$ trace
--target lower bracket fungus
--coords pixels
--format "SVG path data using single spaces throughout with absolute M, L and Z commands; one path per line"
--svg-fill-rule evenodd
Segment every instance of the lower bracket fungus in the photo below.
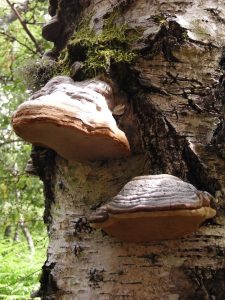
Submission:
M 145 242 L 154 240 L 175 239 L 196 231 L 201 223 L 207 219 L 216 216 L 216 211 L 210 205 L 213 198 L 209 193 L 197 190 L 193 185 L 189 184 L 174 176 L 165 174 L 159 175 L 152 175 L 136 177 L 126 184 L 119 194 L 113 198 L 105 205 L 101 207 L 94 213 L 90 217 L 89 221 L 93 227 L 102 229 L 107 233 L 123 241 L 136 242 Z
M 98 79 L 88 80 L 81 82 L 74 82 L 71 78 L 64 76 L 58 76 L 49 81 L 42 89 L 34 94 L 30 99 L 19 106 L 13 116 L 12 121 L 13 127 L 16 134 L 25 140 L 33 144 L 50 148 L 54 150 L 63 157 L 69 160 L 79 161 L 112 159 L 124 157 L 130 155 L 130 146 L 125 134 L 118 127 L 110 109 L 113 101 L 113 94 L 111 86 L 107 83 Z

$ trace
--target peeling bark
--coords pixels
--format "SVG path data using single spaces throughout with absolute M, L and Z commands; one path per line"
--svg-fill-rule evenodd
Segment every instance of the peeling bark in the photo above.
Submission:
M 126 112 L 117 118 L 117 123 L 127 135 L 134 153 L 130 158 L 118 160 L 80 163 L 71 163 L 57 156 L 55 160 L 50 154 L 51 160 L 40 160 L 40 151 L 32 153 L 45 187 L 46 201 L 45 221 L 48 225 L 50 242 L 48 250 L 47 260 L 43 268 L 40 293 L 43 299 L 83 300 L 92 299 L 106 300 L 111 299 L 170 299 L 225 299 L 224 277 L 225 273 L 225 233 L 224 202 L 225 162 L 221 152 L 223 145 L 221 130 L 224 126 L 224 77 L 223 73 L 224 57 L 222 50 L 225 32 L 225 4 L 220 0 L 202 1 L 152 1 L 138 0 L 134 1 L 94 0 L 82 5 L 83 1 L 79 1 L 79 12 L 71 9 L 78 1 L 59 1 L 60 18 L 66 22 L 63 43 L 71 34 L 71 28 L 86 16 L 91 16 L 90 22 L 97 32 L 102 28 L 103 20 L 116 9 L 120 11 L 117 23 L 125 23 L 134 28 L 142 28 L 142 37 L 132 47 L 138 51 L 138 59 L 133 66 L 118 65 L 111 68 L 111 77 L 128 99 Z M 102 232 L 91 230 L 87 218 L 91 212 L 117 194 L 124 184 L 134 176 L 161 173 L 171 174 L 190 182 L 200 189 L 208 191 L 215 195 L 218 201 L 218 217 L 205 224 L 198 232 L 177 240 L 134 244 L 120 242 Z

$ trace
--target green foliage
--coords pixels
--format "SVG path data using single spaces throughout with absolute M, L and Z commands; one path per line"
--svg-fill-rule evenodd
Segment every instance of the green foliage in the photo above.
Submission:
M 125 24 L 118 25 L 115 21 L 116 16 L 113 13 L 105 22 L 101 33 L 97 34 L 89 27 L 89 20 L 82 23 L 68 44 L 68 55 L 62 54 L 66 57 L 60 62 L 68 65 L 73 63 L 74 61 L 79 60 L 84 61 L 84 68 L 87 76 L 93 76 L 100 72 L 108 72 L 112 64 L 123 62 L 130 63 L 134 62 L 137 55 L 134 50 L 130 50 L 131 46 L 138 38 L 140 34 L 138 31 L 130 28 Z
M 8 224 L 16 224 L 22 216 L 26 220 L 40 220 L 42 216 L 44 203 L 43 198 L 42 183 L 36 178 L 27 176 L 24 172 L 26 161 L 30 151 L 30 146 L 24 145 L 23 144 L 18 147 L 19 151 L 14 153 L 9 152 L 2 150 L 2 153 L 6 162 L 5 163 L 1 161 L 1 170 L 0 197 L 0 201 L 1 217 L 0 226 L 4 227 Z M 13 163 L 13 158 L 15 160 Z
M 10 225 L 14 231 L 20 219 L 24 220 L 35 242 L 36 250 L 35 256 L 31 258 L 27 243 L 21 235 L 21 242 L 17 243 L 12 242 L 13 236 L 8 240 L 1 240 L 0 245 L 0 299 L 29 299 L 30 292 L 38 286 L 38 275 L 45 258 L 46 240 L 46 234 L 42 220 L 44 203 L 42 185 L 38 178 L 28 177 L 25 172 L 25 168 L 30 152 L 31 146 L 21 141 L 13 132 L 11 126 L 11 119 L 13 112 L 19 104 L 28 98 L 30 94 L 23 82 L 23 75 L 20 71 L 21 65 L 32 59 L 36 60 L 40 59 L 40 54 L 33 43 L 29 38 L 18 20 L 9 21 L 7 17 L 11 15 L 10 8 L 6 5 L 1 9 L 0 16 L 0 66 L 1 70 L 0 81 L 0 194 L 0 238 L 3 238 L 6 226 Z M 41 30 L 45 15 L 47 11 L 47 1 L 29 1 L 29 7 L 27 11 L 20 13 L 23 20 L 41 48 L 46 49 L 48 45 L 41 37 Z
M 11 22 L 7 21 L 11 13 L 9 7 L 5 6 L 0 13 L 0 42 L 1 46 L 0 53 L 0 65 L 1 69 L 0 84 L 0 96 L 1 100 L 0 111 L 0 128 L 1 132 L 0 145 L 0 205 L 1 213 L 0 226 L 4 226 L 12 221 L 17 222 L 20 215 L 28 214 L 33 211 L 33 216 L 40 218 L 43 211 L 43 203 L 42 188 L 40 182 L 35 178 L 29 178 L 25 173 L 25 168 L 29 155 L 31 146 L 24 143 L 12 132 L 11 124 L 11 119 L 13 112 L 19 104 L 29 97 L 29 91 L 27 91 L 22 81 L 21 74 L 15 76 L 16 72 L 21 66 L 28 57 L 37 59 L 40 55 L 36 51 L 35 46 L 29 38 L 17 19 Z M 21 17 L 26 23 L 30 31 L 42 48 L 46 47 L 46 44 L 41 37 L 41 32 L 42 24 L 45 22 L 44 17 L 47 11 L 47 4 L 42 1 L 29 1 L 29 6 L 27 11 L 21 13 Z
M 26 33 L 18 20 L 11 22 L 7 22 L 7 18 L 6 16 L 10 15 L 10 10 L 8 6 L 7 6 L 1 10 L 0 14 L 0 18 L 3 22 L 3 25 L 0 25 L 0 41 L 1 47 L 0 54 L 0 61 L 1 75 L 0 80 L 6 83 L 15 79 L 14 76 L 16 70 L 28 59 L 34 58 L 40 56 L 40 53 L 37 53 L 35 46 Z M 48 43 L 44 41 L 41 37 L 41 31 L 42 25 L 45 21 L 44 18 L 47 11 L 47 3 L 43 3 L 43 1 L 30 1 L 28 10 L 24 13 L 21 13 L 21 17 L 26 23 L 28 28 L 32 34 L 35 38 L 41 49 L 45 49 L 48 47 Z M 14 81 L 14 87 L 18 84 L 19 89 L 21 85 L 21 76 L 19 80 Z
M 5 299 L 10 300 L 10 299 L 17 300 L 25 300 L 30 298 L 30 293 L 35 290 L 37 290 L 39 286 L 38 282 L 43 262 L 43 259 L 46 255 L 47 238 L 46 240 L 40 232 L 40 237 L 35 240 L 35 244 L 36 252 L 34 256 L 31 256 L 27 247 L 27 243 L 24 241 L 14 243 L 9 240 L 1 240 L 0 245 L 0 264 L 1 268 L 0 277 L 0 299 L 5 300 Z
M 167 19 L 165 15 L 162 13 L 160 14 L 158 14 L 154 16 L 154 22 L 159 24 L 162 25 L 166 23 L 167 23 Z

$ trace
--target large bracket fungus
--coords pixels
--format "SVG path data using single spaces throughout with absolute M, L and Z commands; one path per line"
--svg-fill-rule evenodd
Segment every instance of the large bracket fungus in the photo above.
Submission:
M 130 155 L 130 146 L 125 134 L 118 127 L 110 109 L 113 109 L 113 94 L 111 86 L 107 83 L 98 79 L 88 80 L 81 82 L 74 82 L 71 78 L 64 76 L 58 76 L 49 81 L 42 89 L 34 94 L 30 99 L 19 106 L 13 116 L 12 121 L 13 127 L 16 134 L 25 140 L 33 144 L 50 148 L 54 150 L 63 157 L 69 160 L 79 161 L 113 159 Z
M 102 229 L 109 234 L 123 241 L 138 242 L 142 242 L 154 240 L 173 239 L 183 236 L 197 230 L 200 224 L 207 219 L 215 216 L 216 212 L 210 205 L 213 198 L 209 193 L 197 190 L 193 185 L 189 184 L 174 176 L 165 174 L 159 175 L 152 175 L 136 177 L 126 184 L 119 194 L 105 205 L 101 207 L 94 213 L 90 217 L 90 221 L 93 227 Z

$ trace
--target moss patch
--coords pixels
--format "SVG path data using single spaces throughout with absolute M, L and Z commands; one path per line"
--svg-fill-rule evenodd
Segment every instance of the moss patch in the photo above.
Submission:
M 75 33 L 68 44 L 67 48 L 62 53 L 59 62 L 60 65 L 66 66 L 66 69 L 76 61 L 81 61 L 84 63 L 83 72 L 85 73 L 85 77 L 92 77 L 99 73 L 107 73 L 112 65 L 118 63 L 125 62 L 129 64 L 134 62 L 135 58 L 137 57 L 137 53 L 133 50 L 131 50 L 131 45 L 137 41 L 140 34 L 139 30 L 131 29 L 127 24 L 117 25 L 115 22 L 115 15 L 108 18 L 104 23 L 101 33 L 97 34 L 94 31 L 89 25 L 89 21 L 83 22 Z
M 115 13 L 105 20 L 101 33 L 96 34 L 89 24 L 91 20 L 87 20 L 81 23 L 75 33 L 70 40 L 67 46 L 61 53 L 58 61 L 45 59 L 37 61 L 26 62 L 22 69 L 19 72 L 24 78 L 25 83 L 28 89 L 35 91 L 39 89 L 43 86 L 53 77 L 59 75 L 65 75 L 73 77 L 75 80 L 84 80 L 82 79 L 93 77 L 100 73 L 109 73 L 111 67 L 121 63 L 130 64 L 134 62 L 138 55 L 137 51 L 132 50 L 132 46 L 139 38 L 142 33 L 141 30 L 131 28 L 125 24 L 118 25 L 116 22 L 116 15 Z M 73 75 L 73 64 L 78 61 L 82 63 L 82 68 L 76 76 L 75 78 Z
M 39 90 L 42 87 L 53 77 L 56 75 L 60 74 L 62 71 L 60 65 L 56 62 L 52 60 L 49 60 L 45 59 L 43 60 L 33 60 L 25 62 L 25 63 L 20 70 L 19 68 L 17 76 L 22 76 L 24 83 L 29 90 L 35 91 Z

